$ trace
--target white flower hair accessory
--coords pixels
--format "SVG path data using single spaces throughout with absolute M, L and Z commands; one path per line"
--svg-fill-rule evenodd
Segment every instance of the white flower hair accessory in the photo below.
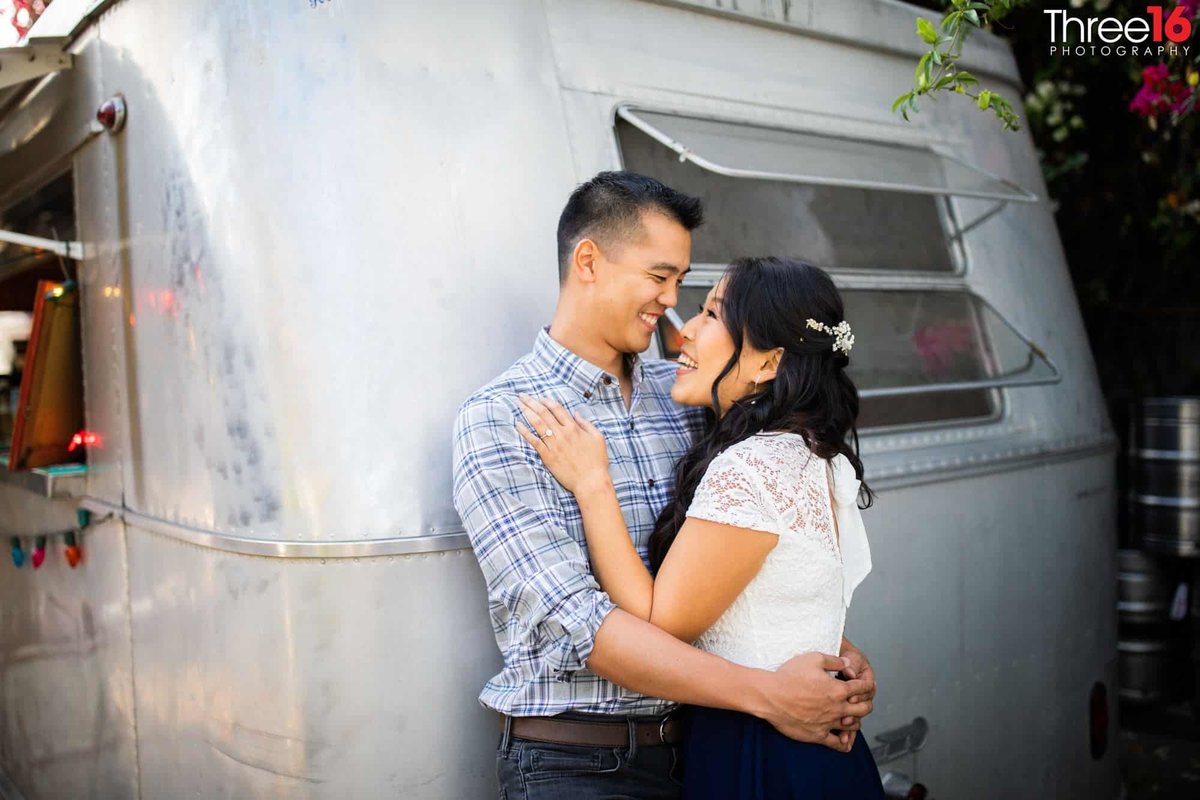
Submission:
M 855 340 L 848 322 L 844 320 L 833 327 L 810 318 L 806 320 L 807 328 L 824 332 L 835 337 L 832 347 L 833 351 L 839 351 L 848 356 Z

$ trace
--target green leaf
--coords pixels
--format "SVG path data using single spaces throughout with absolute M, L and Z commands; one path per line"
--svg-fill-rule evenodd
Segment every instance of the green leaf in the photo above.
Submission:
M 978 79 L 972 74 L 964 70 L 960 70 L 955 73 L 955 75 L 957 82 L 962 85 L 974 84 L 978 84 Z
M 898 108 L 910 98 L 912 92 L 901 95 L 897 98 L 892 105 L 891 110 L 893 113 L 897 111 Z
M 937 44 L 939 37 L 937 30 L 933 23 L 924 18 L 918 18 L 917 23 L 917 32 L 924 41 L 930 44 Z
M 970 9 L 965 12 L 965 16 L 969 22 L 978 28 L 981 24 L 980 19 L 977 11 L 973 9 Z
M 943 62 L 943 54 L 935 49 L 931 51 L 932 59 L 933 63 L 940 66 Z
M 991 106 L 992 94 L 989 90 L 982 90 L 979 95 L 977 102 L 979 109 L 984 110 L 988 109 Z
M 1015 9 L 1017 3 L 1012 0 L 994 0 L 987 12 L 990 18 L 995 21 L 1002 19 Z M 1019 0 L 1023 3 L 1027 0 Z
M 918 64 L 914 77 L 915 84 L 919 90 L 923 90 L 927 89 L 930 81 L 930 67 L 931 53 L 926 53 L 921 58 Z

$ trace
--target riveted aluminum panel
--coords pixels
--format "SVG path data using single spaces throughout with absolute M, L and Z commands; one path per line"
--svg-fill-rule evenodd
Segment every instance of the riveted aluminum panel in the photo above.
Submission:
M 499 666 L 478 567 L 470 551 L 373 559 L 274 559 L 230 554 L 183 543 L 130 527 L 131 594 L 143 797 L 344 798 L 348 797 L 479 798 L 495 795 L 494 750 L 498 735 L 496 718 L 476 702 L 478 691 Z
M 22 537 L 26 565 L 18 571 L 8 557 L 8 535 L 57 532 L 75 526 L 74 506 L 68 501 L 48 501 L 22 489 L 0 485 L 0 518 L 3 522 L 5 556 L 0 596 L 0 769 L 27 798 L 105 798 L 137 796 L 134 695 L 127 598 L 123 524 L 114 521 L 97 525 L 83 537 L 84 561 L 73 570 L 65 561 L 61 537 L 49 538 L 45 562 L 34 571 L 29 554 L 35 539 Z
M 238 2 L 125 2 L 108 11 L 99 24 L 105 53 L 104 90 L 126 92 L 130 122 L 113 146 L 128 245 L 123 264 L 127 398 L 132 398 L 128 461 L 137 466 L 125 488 L 129 506 L 164 520 L 254 538 L 348 540 L 442 533 L 458 523 L 449 502 L 449 431 L 461 398 L 525 349 L 549 314 L 557 285 L 553 225 L 573 180 L 540 3 L 480 6 L 470 14 L 438 4 L 293 3 L 264 14 Z
M 866 737 L 905 725 L 918 715 L 930 721 L 928 742 L 918 757 L 918 777 L 938 797 L 1115 797 L 1117 784 L 1115 713 L 1111 715 L 1108 758 L 1094 762 L 1089 755 L 1088 699 L 1093 682 L 1106 682 L 1110 709 L 1116 709 L 1115 493 L 1111 453 L 1042 466 L 884 491 L 863 518 L 871 539 L 874 571 L 856 591 L 845 634 L 870 656 L 881 686 L 874 713 L 863 723 Z M 913 774 L 911 756 L 887 767 Z
M 93 137 L 73 161 L 73 172 L 78 236 L 85 245 L 85 256 L 77 270 L 81 294 L 81 309 L 86 428 L 101 435 L 102 443 L 88 449 L 87 495 L 120 505 L 126 484 L 136 474 L 129 453 L 129 424 L 131 408 L 136 408 L 127 395 L 123 329 L 125 315 L 122 298 L 122 273 L 129 257 L 122 232 L 129 220 L 123 185 L 116 179 L 126 152 L 122 138 L 105 133 Z M 74 44 L 81 105 L 94 111 L 109 97 L 102 82 L 104 47 L 95 29 L 89 29 Z

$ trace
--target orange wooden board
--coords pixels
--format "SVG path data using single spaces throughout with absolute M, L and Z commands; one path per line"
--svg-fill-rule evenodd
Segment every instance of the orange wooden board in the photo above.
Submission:
M 84 452 L 69 453 L 68 447 L 72 438 L 83 426 L 83 395 L 78 291 L 66 291 L 59 298 L 47 299 L 47 294 L 63 284 L 42 280 L 38 286 L 34 310 L 34 320 L 27 350 L 8 466 L 10 470 L 20 470 L 79 460 Z

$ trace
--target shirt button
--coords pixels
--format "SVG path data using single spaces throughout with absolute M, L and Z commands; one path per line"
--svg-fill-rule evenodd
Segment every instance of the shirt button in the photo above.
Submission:
M 605 385 L 611 385 L 612 383 L 612 378 L 609 376 L 605 375 L 602 380 Z
M 583 396 L 585 399 L 589 399 L 593 396 L 591 391 L 588 391 L 584 392 Z
M 655 480 L 651 478 L 652 479 L 648 479 L 647 483 L 649 487 L 653 488 L 655 485 Z
M 629 426 L 631 430 L 634 429 L 635 424 L 633 420 L 630 420 L 629 425 Z

